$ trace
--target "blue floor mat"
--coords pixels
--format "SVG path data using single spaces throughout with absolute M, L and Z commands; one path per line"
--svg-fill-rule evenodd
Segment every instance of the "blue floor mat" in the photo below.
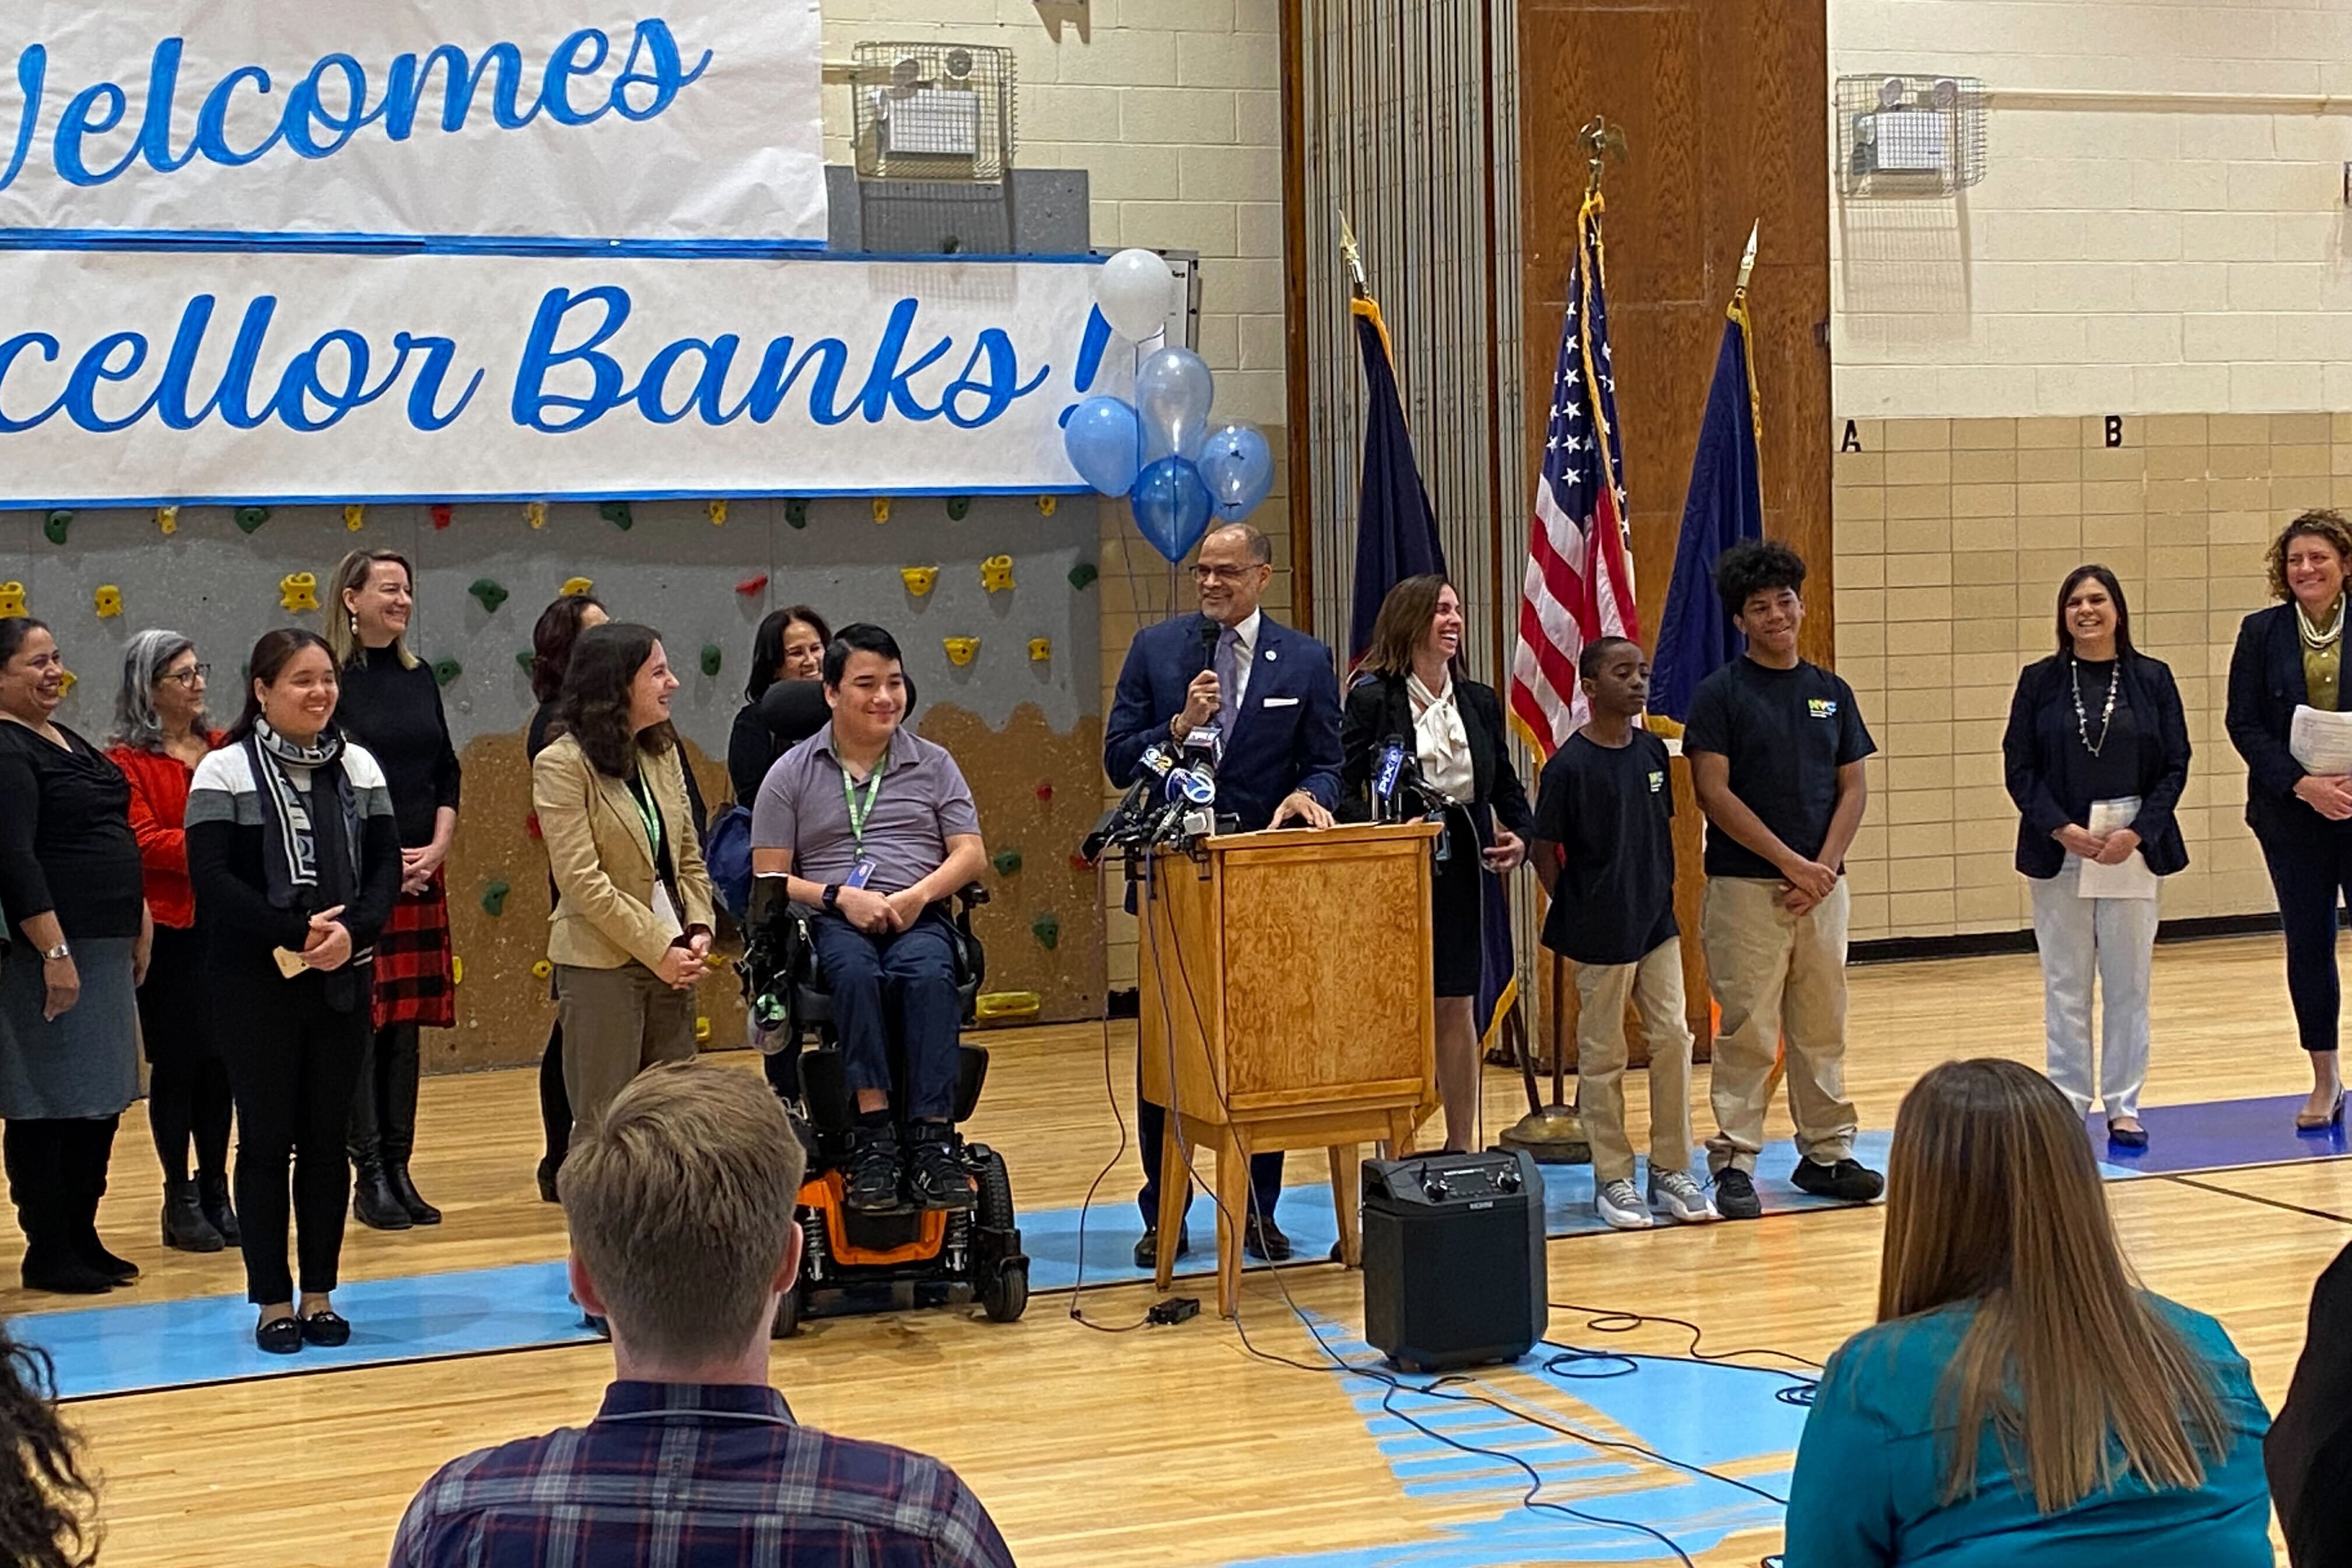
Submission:
M 2305 1096 L 2291 1096 L 2147 1108 L 2139 1117 L 2149 1136 L 2148 1147 L 2134 1151 L 2109 1142 L 2103 1115 L 2085 1117 L 2086 1133 L 2102 1163 L 2119 1171 L 2137 1174 L 2163 1174 L 2340 1158 L 2352 1151 L 2342 1121 L 2315 1131 L 2297 1131 L 2293 1121 L 2305 1103 Z

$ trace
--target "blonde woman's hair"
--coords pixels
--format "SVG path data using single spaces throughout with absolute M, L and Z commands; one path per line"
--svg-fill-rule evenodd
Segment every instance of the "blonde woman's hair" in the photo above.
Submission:
M 558 1183 L 573 1247 L 631 1350 L 663 1361 L 693 1362 L 740 1352 L 772 1309 L 772 1285 L 791 1243 L 806 1155 L 780 1101 L 760 1076 L 686 1060 L 650 1067 L 629 1083 L 565 1157 Z
M 1981 1436 L 1990 1421 L 2021 1483 L 2044 1515 L 2065 1510 L 2130 1475 L 2152 1489 L 2197 1488 L 2229 1442 L 2214 1385 L 2196 1353 L 2152 1308 L 2125 1264 L 2079 1116 L 2048 1078 L 2014 1061 L 1987 1058 L 1945 1063 L 1925 1074 L 1902 1102 L 1892 1146 L 1878 1312 L 1882 1323 L 1968 1302 L 1976 1313 L 1938 1393 L 1953 1433 L 1943 1489 L 1948 1503 L 1974 1494 Z
M 361 659 L 362 651 L 352 612 L 346 605 L 345 594 L 364 589 L 373 567 L 380 563 L 397 565 L 407 579 L 413 592 L 416 576 L 407 558 L 392 550 L 352 551 L 344 556 L 334 571 L 325 608 L 323 634 L 338 668 L 348 667 Z M 406 644 L 404 634 L 395 637 L 393 646 L 403 668 L 415 668 L 421 661 Z

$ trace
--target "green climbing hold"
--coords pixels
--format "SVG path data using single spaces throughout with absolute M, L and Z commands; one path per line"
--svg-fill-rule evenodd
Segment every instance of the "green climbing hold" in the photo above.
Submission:
M 1050 951 L 1057 948 L 1061 929 L 1060 922 L 1057 916 L 1049 911 L 1041 913 L 1033 919 L 1030 928 L 1033 936 L 1040 945 Z
M 502 916 L 505 900 L 511 890 L 509 883 L 503 879 L 496 879 L 488 884 L 481 896 L 481 907 L 486 913 L 493 917 Z
M 946 498 L 945 509 L 951 521 L 962 521 L 968 514 L 971 504 L 971 496 L 957 495 Z
M 722 651 L 719 644 L 704 644 L 700 650 L 699 662 L 702 672 L 708 677 L 715 677 L 719 673 L 722 664 Z
M 624 500 L 607 500 L 599 504 L 598 510 L 601 517 L 625 532 L 634 527 L 633 509 L 630 502 Z
M 537 658 L 531 649 L 523 649 L 517 652 L 515 658 L 518 667 L 528 675 L 534 671 Z
M 264 506 L 248 506 L 236 509 L 234 513 L 234 520 L 237 527 L 248 536 L 270 520 L 271 510 Z
M 72 510 L 60 509 L 49 511 L 45 521 L 44 530 L 46 535 L 52 544 L 63 545 L 67 542 L 68 531 L 75 515 Z
M 451 657 L 433 661 L 430 667 L 435 679 L 440 687 L 446 688 L 457 680 L 462 672 L 462 667 L 458 661 Z
M 1019 849 L 1008 848 L 996 852 L 992 858 L 992 863 L 999 875 L 1010 877 L 1020 871 L 1023 864 L 1023 858 Z
M 1066 575 L 1073 591 L 1082 591 L 1090 586 L 1098 579 L 1098 570 L 1093 563 L 1081 562 L 1071 568 Z
M 509 597 L 509 592 L 495 581 L 486 577 L 476 580 L 467 591 L 479 602 L 488 613 L 496 613 Z
M 789 526 L 796 530 L 804 530 L 808 522 L 808 499 L 802 497 L 792 497 L 785 500 L 785 519 Z

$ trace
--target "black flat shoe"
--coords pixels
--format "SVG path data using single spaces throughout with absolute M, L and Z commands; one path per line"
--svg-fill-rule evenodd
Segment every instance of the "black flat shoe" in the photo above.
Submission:
M 255 1342 L 258 1349 L 268 1353 L 284 1355 L 298 1353 L 304 1342 L 304 1331 L 302 1323 L 291 1316 L 259 1322 L 255 1331 Z
M 1142 1268 L 1156 1268 L 1158 1254 L 1158 1235 L 1156 1227 L 1148 1227 L 1134 1249 L 1133 1259 L 1135 1267 Z M 1181 1258 L 1190 1252 L 1189 1225 L 1180 1226 L 1175 1256 Z
M 2125 1128 L 2110 1122 L 2107 1130 L 2109 1143 L 2119 1148 L 2137 1150 L 2149 1147 L 2149 1137 L 2144 1128 Z
M 305 1342 L 325 1348 L 340 1347 L 348 1343 L 352 1333 L 351 1323 L 330 1309 L 325 1309 L 299 1319 L 299 1336 Z

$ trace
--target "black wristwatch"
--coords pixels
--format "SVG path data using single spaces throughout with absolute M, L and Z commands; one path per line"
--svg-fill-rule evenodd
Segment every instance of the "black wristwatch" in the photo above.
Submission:
M 823 908 L 832 911 L 837 908 L 839 895 L 842 890 L 842 885 L 838 883 L 825 885 L 823 891 L 822 900 Z

